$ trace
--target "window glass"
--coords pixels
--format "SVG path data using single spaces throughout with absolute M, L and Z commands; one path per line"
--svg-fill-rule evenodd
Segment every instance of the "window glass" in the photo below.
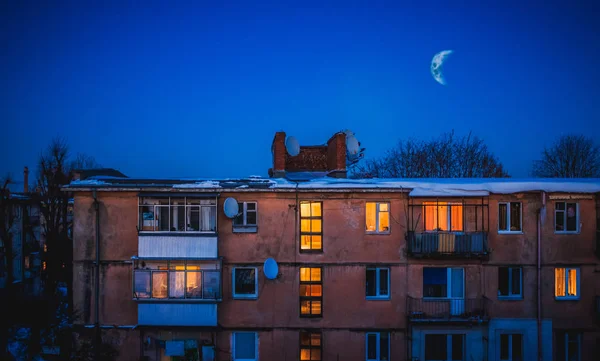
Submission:
M 235 346 L 234 353 L 234 359 L 255 359 L 256 355 L 256 337 L 255 333 L 245 332 L 238 332 L 234 334 L 234 342 Z
M 234 268 L 235 279 L 234 290 L 236 295 L 255 295 L 256 291 L 256 270 L 253 268 Z

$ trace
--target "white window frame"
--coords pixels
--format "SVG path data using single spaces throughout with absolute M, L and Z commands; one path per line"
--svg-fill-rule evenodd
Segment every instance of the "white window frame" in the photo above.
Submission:
M 258 298 L 258 271 L 257 267 L 243 266 L 232 267 L 232 294 L 234 299 L 254 299 Z M 253 269 L 255 273 L 255 292 L 252 294 L 236 294 L 235 290 L 236 282 L 236 270 L 238 270 L 239 269 Z
M 241 217 L 242 217 L 242 224 L 233 224 L 233 227 L 236 228 L 249 227 L 249 228 L 253 227 L 256 228 L 258 223 L 258 202 L 254 201 L 243 201 L 245 202 L 240 202 L 243 204 Z M 254 224 L 248 224 L 247 221 L 247 215 L 249 211 L 248 211 L 247 207 L 249 203 L 253 203 L 255 205 L 255 209 L 250 211 L 256 213 L 256 223 Z
M 232 352 L 231 354 L 232 360 L 239 361 L 256 361 L 260 358 L 258 356 L 258 351 L 259 343 L 258 334 L 255 332 L 233 332 L 231 335 Z M 254 335 L 255 345 L 255 357 L 250 359 L 240 359 L 235 357 L 236 345 L 236 335 L 238 334 L 252 334 Z
M 565 351 L 564 360 L 568 360 L 569 350 L 569 334 L 572 334 L 572 332 L 565 332 L 564 337 L 564 349 Z M 581 333 L 576 333 L 576 337 L 578 350 L 579 361 L 581 361 Z
M 521 353 L 522 359 L 526 359 L 524 358 L 525 352 L 525 336 L 523 333 L 519 332 L 501 332 L 498 336 L 498 350 L 497 359 L 500 361 L 513 361 L 512 358 L 513 335 L 519 335 L 521 336 L 522 344 L 522 348 Z M 507 335 L 509 336 L 508 341 L 509 339 L 509 348 L 508 352 L 509 354 L 509 358 L 507 359 L 501 359 L 501 351 L 502 341 L 501 335 Z
M 380 340 L 382 332 L 367 332 L 365 336 L 365 357 L 366 361 L 380 361 L 381 357 Z M 376 337 L 376 355 L 377 355 L 375 359 L 369 358 L 368 357 L 369 351 L 368 347 L 369 347 L 368 339 L 369 335 L 375 335 Z M 391 350 L 390 345 L 391 343 L 390 338 L 390 334 L 389 332 L 385 332 L 388 336 L 387 341 L 388 339 L 387 345 L 388 357 L 388 361 L 390 358 L 390 352 Z
M 367 295 L 365 299 L 390 299 L 391 288 L 390 275 L 390 268 L 386 267 L 368 267 L 367 266 L 366 271 L 373 270 L 375 270 L 376 276 L 376 295 L 372 296 Z M 387 270 L 388 276 L 387 282 L 388 290 L 388 294 L 386 295 L 381 295 L 379 294 L 380 290 L 380 271 L 383 270 Z M 365 274 L 365 283 L 366 281 L 366 272 Z
M 580 206 L 579 202 L 557 201 L 555 201 L 554 206 L 554 234 L 580 234 Z M 564 226 L 566 230 L 567 224 L 567 203 L 572 203 L 576 204 L 576 230 L 574 231 L 563 230 L 563 231 L 556 231 L 557 221 L 557 213 L 560 212 L 564 213 Z M 565 203 L 565 210 L 557 210 L 556 205 L 559 203 Z
M 509 272 L 508 273 L 508 288 L 509 294 L 507 295 L 502 295 L 498 294 L 498 299 L 505 299 L 503 300 L 510 299 L 523 299 L 523 268 L 521 267 L 516 267 L 509 266 L 505 267 L 499 267 L 498 269 L 498 273 L 499 273 L 500 268 L 508 268 Z M 513 274 L 512 270 L 514 269 L 518 269 L 521 271 L 519 272 L 520 278 L 520 287 L 519 294 L 512 294 L 512 284 Z M 498 287 L 499 289 L 499 284 Z
M 570 295 L 562 296 L 556 296 L 555 294 L 555 299 L 558 300 L 579 300 L 580 298 L 581 293 L 580 288 L 580 268 L 578 267 L 555 267 L 555 270 L 561 268 L 565 269 L 565 289 L 568 294 L 569 280 L 568 274 L 569 270 L 576 270 L 577 288 L 576 286 L 577 291 L 577 295 L 575 296 L 568 296 Z M 554 276 L 555 284 L 556 282 L 556 273 Z
M 498 234 L 523 234 L 523 206 L 522 202 L 498 202 Z M 518 231 L 514 231 L 510 230 L 511 220 L 511 204 L 520 203 L 519 225 L 520 229 Z M 506 220 L 508 229 L 500 229 L 500 205 L 504 205 L 502 204 L 506 205 Z
M 391 232 L 391 206 L 390 202 L 374 202 L 368 201 L 365 205 L 365 222 L 366 220 L 366 205 L 370 203 L 374 203 L 376 205 L 375 212 L 375 222 L 376 228 L 374 231 L 370 231 L 366 230 L 366 222 L 365 225 L 365 232 L 368 234 L 390 234 Z M 380 212 L 384 212 L 388 213 L 388 223 L 389 223 L 387 231 L 381 230 L 379 230 L 379 218 Z M 385 211 L 380 211 L 380 205 L 382 204 L 386 204 L 389 210 Z
M 442 297 L 423 297 L 424 300 L 434 300 L 457 299 L 465 299 L 466 286 L 465 282 L 466 276 L 465 268 L 459 267 L 425 267 L 422 269 L 429 268 L 445 268 L 447 273 L 446 277 L 446 296 Z M 463 274 L 462 280 L 463 286 L 462 284 L 463 291 L 462 296 L 458 297 L 452 297 L 452 270 L 457 269 L 462 270 L 462 276 Z M 422 288 L 424 285 L 424 279 L 423 277 L 422 282 Z
M 138 198 L 137 225 L 139 234 L 175 233 L 184 234 L 192 234 L 196 233 L 211 234 L 218 232 L 218 204 L 217 197 L 178 197 L 172 196 L 166 197 L 157 197 L 140 195 Z M 214 225 L 214 231 L 210 230 L 188 230 L 186 223 L 184 231 L 171 231 L 172 209 L 175 207 L 184 207 L 184 213 L 187 217 L 188 208 L 198 208 L 199 225 L 201 229 L 202 223 L 202 209 L 205 208 L 214 209 L 215 216 Z M 153 211 L 153 228 L 156 228 L 156 220 L 157 210 L 163 207 L 169 208 L 168 225 L 169 230 L 159 230 L 155 229 L 151 230 L 144 230 L 140 228 L 140 216 L 142 216 L 141 207 L 151 207 Z M 144 198 L 156 200 L 168 198 L 169 204 L 142 204 L 142 199 Z M 197 204 L 188 205 L 188 199 L 197 200 L 197 201 L 208 200 L 215 203 Z M 176 205 L 170 203 L 173 198 L 179 199 L 183 198 L 185 203 Z

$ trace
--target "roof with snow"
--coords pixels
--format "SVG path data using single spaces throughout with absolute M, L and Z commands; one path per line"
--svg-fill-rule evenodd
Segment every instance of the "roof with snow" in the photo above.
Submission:
M 527 179 L 505 178 L 476 178 L 412 179 L 345 179 L 325 177 L 299 177 L 294 179 L 272 178 L 263 178 L 256 176 L 245 178 L 211 179 L 139 179 L 112 177 L 92 177 L 85 180 L 74 181 L 63 188 L 67 191 L 81 191 L 94 189 L 103 190 L 120 190 L 124 191 L 139 190 L 184 191 L 210 192 L 221 191 L 293 191 L 297 189 L 304 191 L 396 191 L 409 192 L 410 196 L 419 197 L 438 196 L 485 196 L 492 193 L 503 194 L 543 191 L 551 193 L 559 192 L 578 193 L 600 193 L 600 179 L 596 178 L 576 179 L 562 179 L 554 178 L 550 179 L 532 178 Z

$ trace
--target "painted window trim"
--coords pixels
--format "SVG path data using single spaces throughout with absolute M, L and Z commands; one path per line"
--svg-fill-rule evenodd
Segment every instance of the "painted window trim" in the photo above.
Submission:
M 510 207 L 512 203 L 520 203 L 520 210 L 519 214 L 520 220 L 520 230 L 516 231 L 506 230 L 500 230 L 500 222 L 498 221 L 498 234 L 523 234 L 523 206 L 522 202 L 515 201 L 513 202 L 507 201 L 509 202 L 498 202 L 498 220 L 500 215 L 500 205 L 505 204 L 506 206 L 506 218 L 507 226 L 510 228 L 511 221 L 510 216 Z
M 257 332 L 254 332 L 243 331 L 239 332 L 234 332 L 231 334 L 232 350 L 232 354 L 231 356 L 233 361 L 256 361 L 260 358 L 258 356 L 259 344 L 259 340 Z M 244 334 L 242 333 L 248 334 L 252 334 L 254 335 L 255 343 L 255 357 L 250 359 L 239 359 L 235 358 L 235 346 L 236 340 L 235 342 L 236 337 L 234 336 L 237 334 Z
M 565 360 L 568 360 L 569 350 L 569 334 L 572 332 L 565 332 L 564 337 Z M 581 346 L 582 342 L 581 337 L 581 333 L 576 332 L 578 333 L 575 333 L 577 337 L 578 356 L 578 361 L 581 361 Z
M 554 204 L 554 233 L 557 234 L 567 235 L 572 234 L 580 234 L 580 206 L 579 202 L 556 201 Z M 565 225 L 565 229 L 566 227 L 566 204 L 571 203 L 575 203 L 576 205 L 576 225 L 577 229 L 574 231 L 558 231 L 556 230 L 557 220 L 557 212 L 556 205 L 559 203 L 564 203 L 565 205 L 565 210 L 563 211 L 559 211 L 565 213 L 565 217 L 564 219 Z
M 372 201 L 367 201 L 365 204 L 365 211 L 366 209 L 366 205 L 370 203 L 374 203 L 376 208 L 375 209 L 375 217 L 376 231 L 370 231 L 366 230 L 366 222 L 365 225 L 365 230 L 366 234 L 373 235 L 387 235 L 391 234 L 391 205 L 389 201 L 376 202 Z M 389 223 L 387 231 L 381 231 L 377 228 L 379 228 L 379 224 L 380 206 L 382 204 L 387 204 L 388 210 L 382 212 L 388 213 L 388 223 Z M 366 213 L 365 215 L 365 221 L 366 219 Z
M 388 267 L 368 267 L 367 266 L 366 271 L 373 270 L 375 270 L 376 276 L 376 291 L 377 295 L 373 296 L 366 295 L 366 299 L 369 300 L 389 300 L 390 298 L 391 290 L 390 273 L 390 268 Z M 388 276 L 387 282 L 388 290 L 388 294 L 386 295 L 381 295 L 379 294 L 380 288 L 379 289 L 380 283 L 380 271 L 383 270 L 387 270 Z M 365 275 L 366 277 L 366 272 Z
M 442 268 L 446 269 L 447 273 L 446 277 L 446 287 L 447 285 L 446 291 L 447 295 L 444 297 L 423 297 L 423 301 L 434 301 L 445 300 L 460 299 L 464 300 L 466 292 L 466 272 L 464 267 L 437 267 L 423 267 L 423 271 L 426 268 Z M 462 270 L 462 278 L 463 292 L 461 297 L 453 297 L 449 296 L 452 292 L 451 282 L 452 272 L 453 269 L 458 269 Z M 422 282 L 422 286 L 424 290 L 424 277 Z
M 500 332 L 499 332 L 498 336 L 504 335 L 508 335 L 509 337 L 509 351 L 508 351 L 510 356 L 509 360 L 503 360 L 499 357 L 501 357 L 501 337 L 498 337 L 498 343 L 497 360 L 502 361 L 512 361 L 512 353 L 513 335 L 520 335 L 521 337 L 522 347 L 521 354 L 522 358 L 525 353 L 525 334 L 520 331 L 512 331 L 504 330 Z
M 232 295 L 234 299 L 257 299 L 258 297 L 258 271 L 257 267 L 245 266 L 237 266 L 232 268 Z M 236 282 L 235 278 L 235 273 L 237 269 L 253 269 L 255 273 L 255 290 L 254 294 L 236 294 L 235 290 Z
M 242 209 L 242 215 L 241 213 L 242 220 L 242 224 L 235 224 L 233 220 L 232 224 L 234 230 L 252 229 L 255 233 L 258 225 L 258 202 L 256 201 L 245 201 L 243 202 L 239 202 L 243 204 Z M 256 223 L 254 224 L 248 224 L 247 222 L 247 218 L 248 212 L 247 207 L 249 203 L 253 203 L 255 205 L 255 209 L 250 211 L 250 212 L 254 212 L 256 215 Z
M 498 267 L 498 272 L 500 268 L 507 268 L 509 269 L 508 276 L 508 283 L 509 295 L 498 295 L 498 299 L 501 300 L 522 300 L 523 298 L 523 268 L 521 267 L 516 267 L 509 266 L 505 267 Z M 520 289 L 519 294 L 512 294 L 512 289 L 511 289 L 513 273 L 512 269 L 518 269 L 520 270 L 519 275 L 520 273 Z
M 391 349 L 390 345 L 391 343 L 390 338 L 390 334 L 387 332 L 367 332 L 365 335 L 365 360 L 368 361 L 380 361 L 381 359 L 381 353 L 380 342 L 381 334 L 383 333 L 387 333 L 388 335 L 387 340 L 388 340 L 387 344 L 388 354 L 388 360 L 390 359 L 390 355 Z M 369 335 L 376 335 L 376 355 L 377 355 L 375 359 L 369 359 L 368 356 L 368 350 L 369 352 L 368 343 L 368 339 Z
M 555 300 L 559 301 L 580 300 L 581 293 L 580 288 L 580 268 L 578 267 L 555 267 L 555 270 L 561 268 L 565 269 L 565 290 L 568 290 L 568 271 L 571 270 L 576 270 L 576 277 L 577 283 L 576 287 L 577 291 L 577 296 L 556 296 L 555 294 Z M 556 275 L 555 277 L 555 284 L 556 282 Z

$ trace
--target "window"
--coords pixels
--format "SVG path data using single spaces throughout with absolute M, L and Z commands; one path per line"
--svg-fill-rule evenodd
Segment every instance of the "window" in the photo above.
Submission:
M 322 269 L 319 267 L 306 268 L 308 267 L 300 267 L 300 317 L 322 317 Z
M 464 298 L 464 270 L 461 268 L 437 268 L 425 267 L 423 270 L 423 296 L 426 298 L 446 298 L 450 297 L 455 298 Z
M 257 202 L 241 202 L 237 204 L 239 208 L 238 212 L 239 214 L 234 218 L 233 223 L 234 231 L 252 231 L 256 232 L 257 222 Z
M 498 228 L 499 233 L 522 232 L 522 219 L 521 202 L 507 202 L 505 203 L 499 203 Z
M 579 228 L 579 220 L 578 222 L 579 214 L 578 203 L 556 202 L 555 205 L 555 233 L 574 233 L 578 232 Z
M 370 202 L 366 202 L 366 233 L 390 233 L 390 203 Z
M 158 198 L 140 197 L 139 202 L 139 230 L 145 232 L 216 232 L 216 198 L 207 199 L 187 197 L 168 197 Z
M 500 345 L 499 349 L 500 353 L 499 361 L 523 361 L 523 336 L 520 334 L 500 334 Z
M 390 284 L 389 273 L 389 268 L 367 268 L 366 273 L 366 298 L 389 298 L 389 288 Z
M 184 299 L 211 300 L 220 299 L 220 275 L 221 273 L 219 265 L 214 263 L 204 263 L 189 261 L 167 261 L 161 262 L 157 261 L 149 262 L 141 261 L 136 266 L 134 270 L 133 289 L 133 296 L 137 299 L 169 299 L 173 300 Z
M 557 331 L 556 336 L 556 361 L 581 361 L 581 332 L 563 331 Z
M 390 348 L 390 344 L 389 333 L 383 332 L 379 333 L 366 333 L 366 361 L 385 361 L 389 360 Z
M 498 272 L 498 298 L 522 298 L 522 269 L 517 267 L 499 267 Z
M 300 204 L 300 214 L 301 230 L 300 234 L 301 240 L 301 247 L 300 251 L 322 251 L 322 202 L 301 201 Z
M 465 361 L 465 334 L 425 334 L 425 361 L 432 361 L 447 360 L 452 361 Z
M 579 299 L 580 292 L 579 291 L 579 268 L 555 268 L 555 299 Z
M 258 295 L 258 273 L 256 268 L 247 268 L 237 267 L 233 269 L 233 298 L 256 298 Z
M 254 361 L 258 359 L 257 352 L 257 334 L 254 332 L 233 332 L 232 339 L 233 359 L 237 361 Z
M 300 361 L 318 361 L 322 360 L 322 334 L 319 332 L 302 331 L 300 334 Z
M 424 212 L 424 222 L 426 231 L 463 231 L 463 205 L 458 203 L 438 202 L 423 202 Z

